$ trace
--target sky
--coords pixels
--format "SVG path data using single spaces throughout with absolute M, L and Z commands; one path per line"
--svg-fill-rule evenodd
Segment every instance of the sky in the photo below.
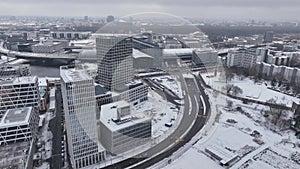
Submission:
M 300 0 L 0 0 L 0 15 L 29 16 L 103 16 L 112 15 L 121 17 L 127 15 L 143 12 L 161 12 L 168 13 L 182 17 L 198 18 L 205 19 L 232 20 L 243 20 L 248 19 L 272 21 L 300 21 Z

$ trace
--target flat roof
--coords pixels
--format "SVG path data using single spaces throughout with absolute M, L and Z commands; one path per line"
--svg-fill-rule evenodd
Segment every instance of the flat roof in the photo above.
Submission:
M 25 108 L 21 108 L 11 109 L 7 110 L 0 122 L 0 127 L 6 127 L 10 125 L 13 125 L 25 123 L 29 122 L 31 113 L 33 108 L 31 107 L 23 107 Z
M 226 149 L 216 145 L 211 145 L 205 148 L 207 149 L 207 150 L 211 152 L 215 155 L 219 157 L 221 160 L 219 161 L 223 163 L 224 164 L 225 164 L 238 157 L 238 155 L 233 153 Z
M 93 78 L 89 75 L 85 69 L 79 67 L 73 68 L 69 68 L 65 66 L 62 66 L 60 69 L 60 75 L 62 79 L 66 82 L 73 82 L 87 80 L 93 80 Z
M 27 161 L 28 157 L 28 151 L 30 148 L 30 142 L 26 141 L 24 142 L 20 142 L 3 146 L 4 145 L 0 145 L 0 168 L 18 168 L 16 169 L 23 168 L 24 166 L 24 160 Z M 27 153 L 24 153 L 25 152 Z
M 153 57 L 139 50 L 135 49 L 133 49 L 133 58 L 153 58 Z
M 108 104 L 102 105 L 101 108 L 100 120 L 102 124 L 106 126 L 107 128 L 113 132 L 116 131 L 132 126 L 138 123 L 142 123 L 151 120 L 151 118 L 143 114 L 144 113 L 131 114 L 122 118 L 123 121 L 125 121 L 118 124 L 111 120 L 117 118 L 117 111 L 118 107 L 122 107 L 128 105 L 129 103 L 123 100 L 121 101 L 120 101 Z
M 99 84 L 95 84 L 95 94 L 96 96 L 108 93 L 109 92 L 111 92 L 109 90 Z
M 37 76 L 25 76 L 21 77 L 11 77 L 1 78 L 0 76 L 0 85 L 11 85 L 26 84 L 35 83 L 37 80 Z

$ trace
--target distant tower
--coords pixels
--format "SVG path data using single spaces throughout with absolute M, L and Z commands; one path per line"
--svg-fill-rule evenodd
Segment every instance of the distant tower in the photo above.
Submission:
M 100 144 L 98 138 L 97 128 L 96 113 L 96 107 L 95 92 L 94 81 L 88 74 L 84 69 L 78 68 L 70 68 L 66 66 L 60 68 L 60 72 L 64 110 L 66 122 L 66 126 L 68 147 L 68 151 L 72 167 L 76 169 L 81 168 L 92 165 L 98 163 L 105 158 L 105 152 L 104 148 Z
M 272 31 L 267 31 L 266 33 L 265 31 L 264 37 L 264 41 L 262 42 L 267 43 L 271 43 L 273 40 L 274 32 Z
M 106 21 L 109 22 L 113 22 L 114 20 L 114 16 L 110 15 L 108 16 L 107 17 Z
M 84 20 L 87 21 L 88 21 L 89 17 L 88 16 L 84 16 Z
M 132 46 L 132 39 L 133 38 L 121 35 L 101 36 L 103 35 L 96 37 L 96 44 L 98 63 L 98 71 L 97 82 L 102 85 L 104 85 L 107 89 L 112 90 L 127 83 L 133 79 L 133 59 L 132 55 L 133 51 Z

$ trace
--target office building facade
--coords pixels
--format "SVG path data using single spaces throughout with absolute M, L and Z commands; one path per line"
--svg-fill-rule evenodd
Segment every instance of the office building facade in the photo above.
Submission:
M 7 79 L 8 78 L 2 79 L 0 77 L 0 118 L 3 118 L 2 117 L 6 111 L 6 110 L 11 109 L 25 107 L 33 107 L 39 109 L 40 103 L 40 96 L 39 91 L 38 80 L 37 76 L 26 76 L 22 77 L 14 77 Z
M 33 107 L 26 107 L 22 108 L 19 108 L 7 110 L 0 122 L 0 145 L 14 144 L 15 143 L 22 141 L 29 141 L 32 139 L 36 140 L 38 132 L 37 127 L 37 126 L 39 118 L 37 113 L 36 112 Z
M 133 59 L 132 52 L 133 54 L 132 43 L 132 38 L 127 36 L 119 35 L 98 35 L 96 39 L 96 44 L 98 63 L 98 75 L 96 79 L 98 83 L 110 90 L 114 90 L 117 87 L 122 86 L 132 80 L 133 76 Z
M 101 161 L 105 158 L 105 151 L 99 143 L 98 138 L 96 116 L 96 107 L 95 90 L 94 81 L 88 74 L 84 69 L 78 68 L 70 68 L 65 66 L 60 68 L 61 84 L 62 92 L 64 109 L 65 115 L 68 147 L 72 168 L 81 168 L 99 163 Z

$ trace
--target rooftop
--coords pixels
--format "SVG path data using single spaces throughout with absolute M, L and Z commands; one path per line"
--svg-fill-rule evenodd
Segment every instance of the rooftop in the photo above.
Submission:
M 20 142 L 18 143 L 12 144 L 10 145 L 0 146 L 0 168 L 14 168 L 19 169 L 24 168 L 24 164 L 23 160 L 27 160 L 28 155 L 28 151 L 30 147 L 30 142 Z
M 27 84 L 36 83 L 37 79 L 37 76 L 26 76 L 22 77 L 9 77 L 1 78 L 0 76 L 0 85 L 10 85 Z
M 29 121 L 31 113 L 33 108 L 31 107 L 23 107 L 25 108 L 21 108 L 11 109 L 7 110 L 0 122 L 0 127 L 7 127 L 7 126 L 19 124 L 26 123 Z
M 66 66 L 62 66 L 60 69 L 60 75 L 63 80 L 67 83 L 68 82 L 73 82 L 87 80 L 92 80 L 92 77 L 90 77 L 86 70 L 82 68 L 78 67 L 74 68 L 71 68 Z
M 108 93 L 109 91 L 109 90 L 102 86 L 98 84 L 95 84 L 95 94 L 96 96 Z
M 206 149 L 211 152 L 215 155 L 219 157 L 221 159 L 220 162 L 224 164 L 228 163 L 229 162 L 238 157 L 238 155 L 233 153 L 234 152 L 231 152 L 224 148 L 214 145 L 211 145 L 206 148 Z
M 139 50 L 135 49 L 133 49 L 133 58 L 143 58 L 141 57 L 146 58 L 153 58 L 153 57 Z
M 100 119 L 101 123 L 114 132 L 114 131 L 118 131 L 127 127 L 132 126 L 138 123 L 142 123 L 151 120 L 151 118 L 141 113 L 133 114 L 131 114 L 122 118 L 119 122 L 113 122 L 112 118 L 113 119 L 116 119 L 117 117 L 117 111 L 118 107 L 123 107 L 127 105 L 128 105 L 128 103 L 122 100 L 123 101 L 120 101 L 104 105 L 101 106 L 101 112 Z

